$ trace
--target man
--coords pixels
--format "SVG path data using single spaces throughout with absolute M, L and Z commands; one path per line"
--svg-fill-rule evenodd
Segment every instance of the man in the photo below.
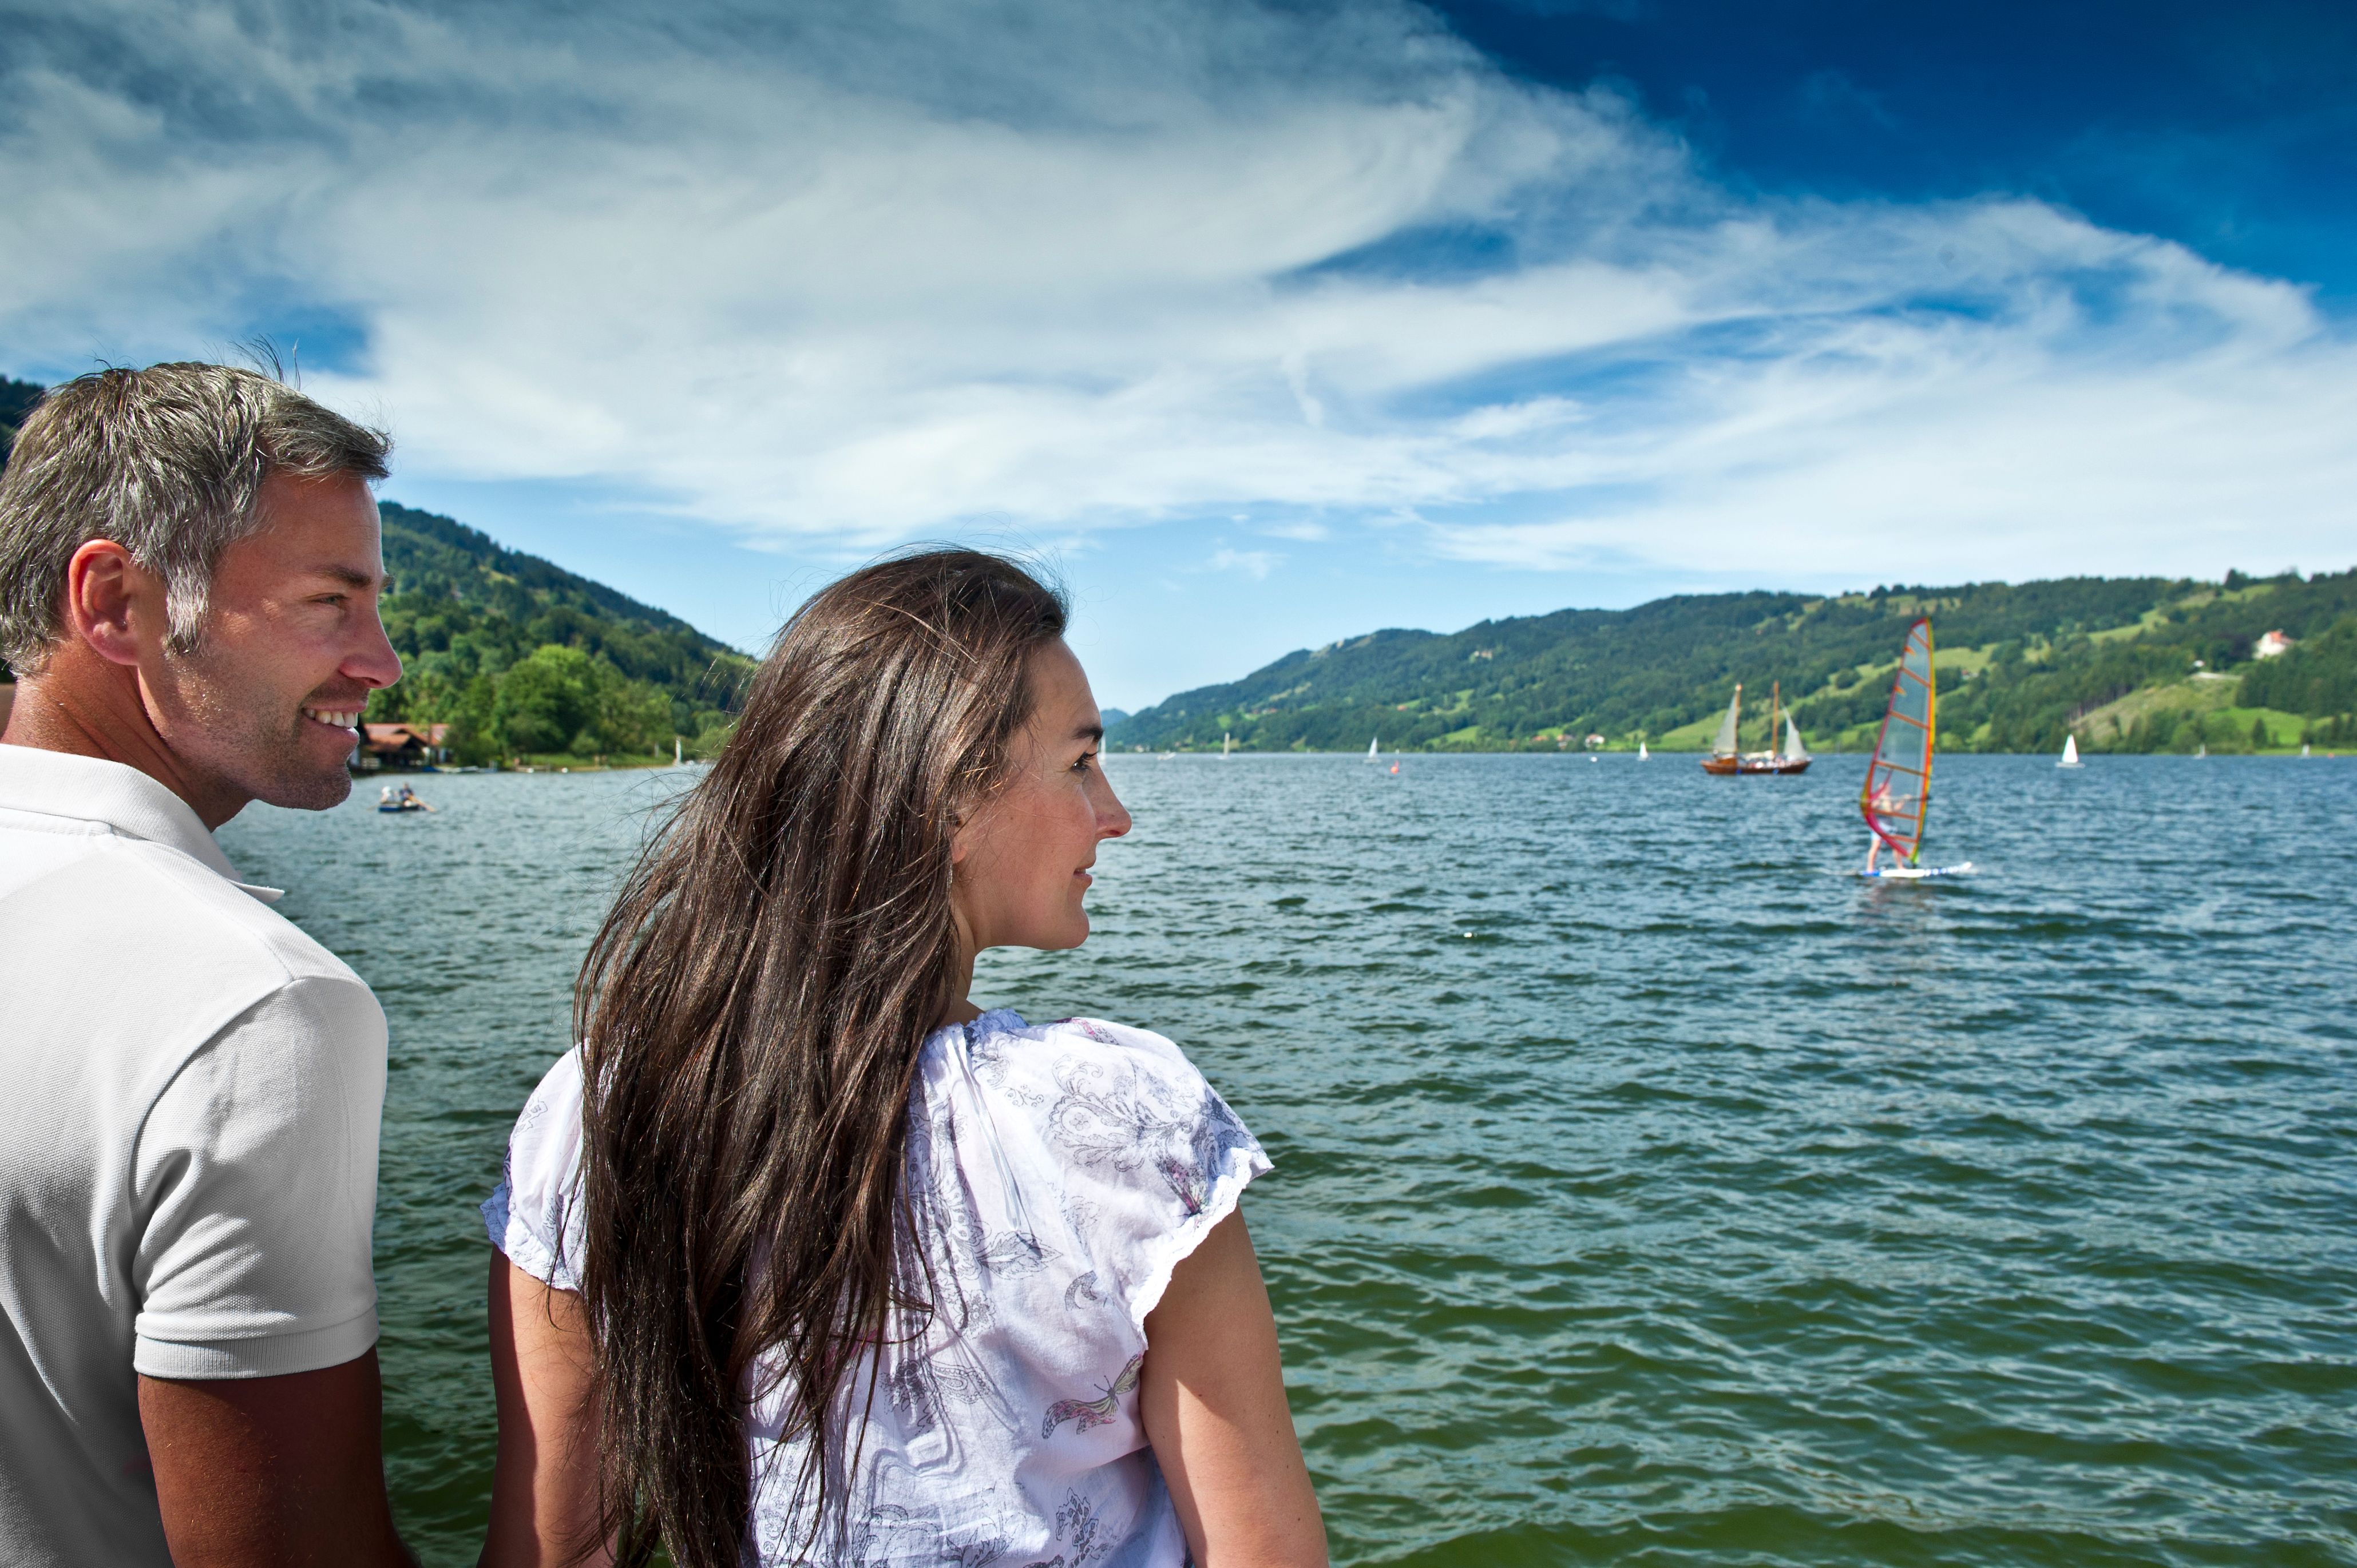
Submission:
M 252 800 L 320 810 L 342 800 L 366 695 L 401 674 L 377 614 L 383 571 L 371 480 L 384 477 L 388 442 L 266 377 L 208 364 L 91 374 L 51 392 L 25 422 L 0 486 L 0 651 L 19 679 L 0 751 L 0 1558 L 10 1564 L 402 1564 L 382 1481 L 371 1233 L 387 1047 L 382 1013 L 354 972 L 266 907 L 276 892 L 241 884 L 210 833 Z

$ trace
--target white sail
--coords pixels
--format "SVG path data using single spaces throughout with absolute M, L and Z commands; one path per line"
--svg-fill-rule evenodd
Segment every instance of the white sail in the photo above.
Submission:
M 1713 754 L 1723 757 L 1735 755 L 1738 750 L 1738 732 L 1740 712 L 1741 686 L 1738 682 L 1735 689 L 1734 695 L 1713 744 Z
M 1795 723 L 1788 713 L 1786 716 L 1786 737 L 1781 756 L 1784 761 L 1790 762 L 1807 760 L 1809 756 L 1800 736 Z
M 1641 741 L 1638 761 L 1644 761 L 1649 759 L 1649 752 L 1645 742 Z
M 1371 738 L 1370 748 L 1366 755 L 1368 760 L 1377 760 L 1379 737 Z
M 2058 768 L 2078 768 L 2082 766 L 2075 740 L 2075 735 L 2066 735 L 2066 741 L 2060 759 L 2057 764 Z

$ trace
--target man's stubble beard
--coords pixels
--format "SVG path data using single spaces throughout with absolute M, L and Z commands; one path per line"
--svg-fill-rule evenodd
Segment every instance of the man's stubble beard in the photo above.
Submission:
M 190 652 L 165 655 L 174 711 L 166 737 L 175 751 L 251 799 L 286 809 L 324 810 L 347 800 L 353 785 L 342 759 L 325 768 L 307 756 L 307 730 L 313 723 L 296 711 L 290 723 L 274 722 L 269 712 L 283 701 L 238 671 L 203 642 Z

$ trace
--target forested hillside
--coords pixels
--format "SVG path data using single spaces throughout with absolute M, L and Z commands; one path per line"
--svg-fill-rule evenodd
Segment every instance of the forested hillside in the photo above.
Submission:
M 2208 583 L 2141 577 L 1900 588 L 1828 597 L 1760 592 L 1667 598 L 1624 611 L 1571 610 L 1480 624 L 1452 635 L 1391 629 L 1289 655 L 1238 682 L 1181 693 L 1132 716 L 1107 738 L 1115 746 L 1216 748 L 1229 733 L 1240 746 L 1357 750 L 1377 736 L 1386 748 L 1493 749 L 1546 746 L 1599 733 L 1615 745 L 1702 746 L 1739 680 L 1747 688 L 1747 743 L 1763 739 L 1771 683 L 1778 683 L 1813 746 L 1866 745 L 1881 713 L 1903 632 L 1917 615 L 1931 614 L 1940 650 L 1942 746 L 1961 750 L 2049 750 L 2074 731 L 2083 749 L 2245 751 L 2357 742 L 2357 572 Z M 2281 659 L 2255 659 L 2256 639 L 2278 628 L 2299 644 Z
M 46 389 L 38 383 L 17 381 L 0 374 L 0 466 L 4 467 L 18 427 L 26 414 Z
M 382 603 L 383 622 L 406 668 L 400 684 L 373 694 L 367 719 L 452 724 L 451 743 L 463 761 L 483 761 L 517 755 L 649 755 L 669 753 L 676 736 L 695 750 L 716 746 L 751 660 L 678 618 L 534 556 L 505 550 L 479 532 L 444 517 L 386 501 L 380 507 L 390 588 Z

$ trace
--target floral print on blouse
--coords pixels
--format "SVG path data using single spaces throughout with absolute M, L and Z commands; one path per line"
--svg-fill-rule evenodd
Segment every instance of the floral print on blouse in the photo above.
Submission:
M 745 1429 L 757 1484 L 747 1559 L 767 1566 L 821 1562 L 888 1568 L 1175 1568 L 1187 1561 L 1183 1537 L 1138 1416 L 1145 1324 L 1173 1272 L 1270 1163 L 1258 1143 L 1172 1042 L 1150 1032 L 1083 1018 L 1036 1026 L 1006 1009 L 935 1031 L 923 1045 L 910 1100 L 906 1175 L 919 1246 L 932 1274 L 931 1321 L 845 1379 L 836 1430 L 850 1431 L 864 1402 L 867 1420 L 852 1471 L 831 1478 L 830 1492 L 848 1500 L 840 1522 L 813 1534 L 810 1506 L 795 1495 L 805 1447 L 780 1441 L 785 1401 L 755 1368 Z M 482 1209 L 492 1241 L 519 1267 L 557 1288 L 577 1289 L 581 1073 L 577 1050 L 558 1060 L 531 1098 L 511 1135 L 505 1177 Z

